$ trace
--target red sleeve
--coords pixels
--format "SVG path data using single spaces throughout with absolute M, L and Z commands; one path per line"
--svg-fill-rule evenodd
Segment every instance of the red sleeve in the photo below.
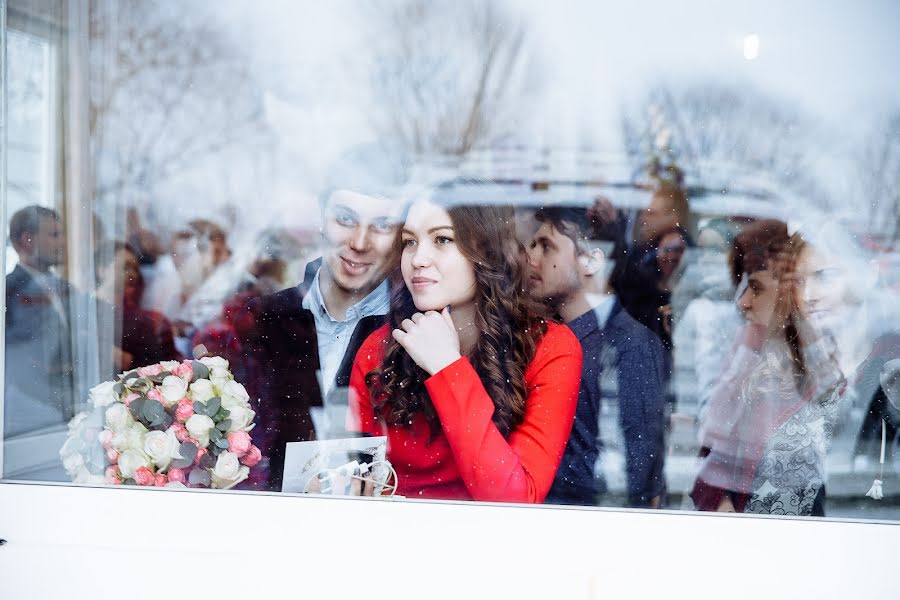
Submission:
M 384 326 L 370 335 L 360 348 L 354 360 L 350 379 L 348 395 L 348 409 L 346 423 L 347 430 L 351 432 L 366 433 L 374 435 L 386 435 L 384 428 L 375 417 L 373 406 L 368 387 L 365 382 L 366 375 L 380 364 L 384 353 L 384 347 L 387 343 L 388 327 Z
M 474 500 L 538 503 L 543 501 L 550 488 L 569 437 L 574 419 L 582 369 L 582 356 L 580 343 L 567 327 L 550 324 L 526 372 L 528 391 L 525 419 L 506 440 L 492 421 L 494 406 L 471 363 L 465 358 L 461 358 L 425 381 L 462 478 Z

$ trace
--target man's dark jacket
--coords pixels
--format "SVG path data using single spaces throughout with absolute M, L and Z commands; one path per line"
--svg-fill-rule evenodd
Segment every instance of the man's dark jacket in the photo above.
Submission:
M 303 284 L 298 286 L 252 300 L 247 307 L 248 323 L 240 328 L 241 357 L 233 366 L 235 377 L 247 387 L 257 413 L 257 424 L 250 436 L 269 460 L 268 489 L 280 491 L 283 474 L 285 446 L 287 442 L 315 440 L 315 432 L 310 415 L 310 408 L 323 406 L 323 400 L 317 376 L 320 365 L 315 320 L 312 312 L 302 307 L 303 300 L 312 283 L 321 261 L 315 261 L 307 267 Z M 355 355 L 364 340 L 386 322 L 386 316 L 369 316 L 359 320 L 335 378 L 334 388 L 347 388 Z

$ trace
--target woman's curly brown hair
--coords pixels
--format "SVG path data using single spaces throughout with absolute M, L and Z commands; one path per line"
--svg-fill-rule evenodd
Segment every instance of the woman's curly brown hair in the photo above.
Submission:
M 505 438 L 523 421 L 527 395 L 524 372 L 533 358 L 537 343 L 546 331 L 543 307 L 528 296 L 525 247 L 517 240 L 514 211 L 510 206 L 447 206 L 454 229 L 454 237 L 462 254 L 474 265 L 476 284 L 474 325 L 480 333 L 477 343 L 468 357 L 495 406 L 493 421 Z M 387 423 L 410 427 L 416 413 L 423 413 L 430 427 L 432 439 L 441 431 L 441 424 L 423 382 L 430 376 L 415 363 L 399 343 L 391 337 L 388 341 L 382 365 L 368 374 L 366 380 L 375 401 L 375 410 L 383 415 Z M 399 328 L 402 321 L 418 311 L 397 269 L 392 277 L 392 290 L 389 321 L 392 328 Z M 399 232 L 393 249 L 398 256 L 403 250 Z
M 795 274 L 797 260 L 807 244 L 799 233 L 789 235 L 787 226 L 784 222 L 773 219 L 764 219 L 748 225 L 735 237 L 729 256 L 729 265 L 732 281 L 736 287 L 745 275 L 758 271 L 771 270 L 773 275 L 779 282 L 779 292 L 776 304 L 776 316 L 783 328 L 785 340 L 789 348 L 793 365 L 800 380 L 806 376 L 806 368 L 801 341 L 798 330 L 798 311 L 796 297 Z

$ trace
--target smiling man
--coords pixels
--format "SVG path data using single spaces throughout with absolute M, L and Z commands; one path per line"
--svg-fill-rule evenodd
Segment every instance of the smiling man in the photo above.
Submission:
M 309 264 L 301 285 L 253 301 L 247 309 L 253 324 L 241 333 L 242 365 L 235 365 L 253 398 L 258 398 L 258 423 L 253 433 L 254 441 L 269 459 L 269 475 L 265 487 L 280 490 L 286 442 L 311 440 L 316 436 L 309 408 L 346 405 L 350 371 L 357 350 L 366 337 L 384 323 L 389 306 L 388 283 L 384 280 L 390 267 L 395 235 L 403 208 L 402 191 L 410 182 L 412 166 L 405 156 L 391 148 L 374 144 L 356 148 L 342 157 L 330 170 L 319 199 L 322 213 L 322 258 Z

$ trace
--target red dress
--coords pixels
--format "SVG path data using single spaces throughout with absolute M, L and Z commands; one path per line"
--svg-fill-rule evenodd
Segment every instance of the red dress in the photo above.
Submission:
M 356 356 L 350 382 L 350 407 L 347 424 L 350 430 L 389 437 L 387 455 L 398 475 L 398 494 L 408 497 L 531 503 L 542 503 L 552 484 L 573 424 L 581 376 L 582 354 L 578 340 L 567 327 L 550 323 L 525 373 L 528 394 L 524 421 L 505 439 L 492 421 L 494 405 L 469 360 L 463 357 L 426 380 L 425 384 L 442 425 L 442 431 L 432 440 L 429 426 L 423 414 L 417 413 L 410 428 L 386 424 L 376 413 L 364 377 L 381 363 L 390 332 L 387 325 L 375 332 L 364 342 Z

